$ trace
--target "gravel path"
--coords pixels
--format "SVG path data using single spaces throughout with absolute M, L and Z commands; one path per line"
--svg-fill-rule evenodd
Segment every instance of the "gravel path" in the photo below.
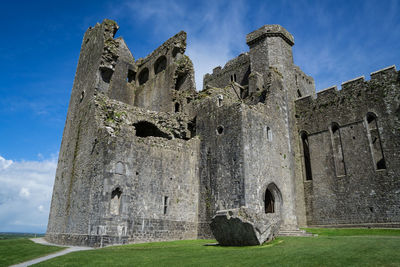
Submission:
M 90 250 L 94 248 L 88 247 L 67 246 L 63 246 L 55 244 L 48 243 L 47 241 L 42 238 L 32 238 L 31 240 L 36 243 L 44 245 L 58 246 L 62 247 L 66 247 L 66 249 L 55 253 L 28 261 L 18 264 L 10 266 L 13 267 L 24 267 L 32 265 L 49 259 L 64 255 L 72 252 L 86 250 Z

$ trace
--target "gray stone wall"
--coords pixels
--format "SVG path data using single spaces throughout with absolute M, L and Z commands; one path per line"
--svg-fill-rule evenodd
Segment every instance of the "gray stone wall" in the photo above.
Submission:
M 342 90 L 339 91 L 334 87 L 318 92 L 316 99 L 305 97 L 296 101 L 297 122 L 299 130 L 307 132 L 310 149 L 310 156 L 312 171 L 312 180 L 304 180 L 304 185 L 307 215 L 307 221 L 309 225 L 348 225 L 355 224 L 388 225 L 400 222 L 400 196 L 399 169 L 400 133 L 399 114 L 400 92 L 399 73 L 393 67 L 371 74 L 371 81 L 365 81 L 362 77 L 342 84 Z M 384 168 L 379 167 L 373 157 L 374 142 L 381 144 L 385 164 Z M 368 113 L 375 114 L 378 127 L 378 135 L 376 140 L 372 140 L 367 118 Z M 340 139 L 334 139 L 332 128 L 332 123 L 336 123 L 339 127 Z M 342 155 L 337 155 L 337 146 L 341 146 Z
M 211 235 L 209 224 L 216 211 L 223 209 L 240 207 L 245 204 L 244 199 L 242 140 L 242 130 L 241 105 L 238 101 L 231 103 L 227 101 L 228 96 L 225 96 L 221 106 L 218 105 L 217 95 L 206 99 L 197 107 L 198 111 L 196 120 L 197 124 L 197 133 L 201 141 L 200 148 L 199 181 L 200 181 L 199 220 L 199 237 L 210 237 Z
M 87 189 L 90 188 L 90 181 L 87 174 L 93 166 L 89 164 L 90 157 L 88 154 L 91 150 L 92 135 L 95 128 L 94 123 L 90 118 L 93 117 L 93 107 L 89 105 L 96 91 L 94 85 L 99 84 L 99 70 L 104 50 L 105 40 L 113 37 L 118 27 L 113 21 L 106 20 L 101 24 L 97 24 L 94 28 L 90 28 L 84 36 L 74 83 L 68 110 L 59 157 L 54 186 L 47 233 L 74 233 L 79 234 L 86 233 L 88 226 L 88 219 L 91 208 Z
M 203 81 L 203 89 L 207 87 L 207 86 L 212 87 L 224 88 L 226 86 L 231 82 L 236 82 L 243 86 L 248 86 L 249 81 L 250 69 L 250 58 L 248 53 L 242 53 L 238 57 L 231 60 L 227 62 L 223 68 L 219 66 L 213 69 L 213 74 L 205 74 Z M 241 96 L 245 98 L 245 95 Z

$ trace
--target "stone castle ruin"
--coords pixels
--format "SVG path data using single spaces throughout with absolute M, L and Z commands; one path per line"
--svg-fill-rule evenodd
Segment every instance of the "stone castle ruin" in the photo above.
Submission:
M 334 87 L 315 93 L 314 80 L 293 63 L 292 48 L 294 41 L 292 35 L 279 25 L 266 25 L 245 36 L 250 50 L 204 76 L 204 89 L 196 92 L 192 62 L 186 54 L 186 32 L 180 32 L 168 40 L 144 59 L 135 60 L 122 38 L 113 38 L 119 26 L 110 19 L 86 31 L 82 45 L 59 156 L 46 239 L 54 243 L 93 246 L 167 240 L 207 238 L 214 236 L 223 244 L 242 244 L 235 228 L 252 229 L 255 243 L 261 243 L 277 234 L 297 233 L 300 226 L 347 226 L 400 227 L 400 73 L 394 66 L 372 73 L 368 82 L 362 77 L 343 83 L 340 91 Z

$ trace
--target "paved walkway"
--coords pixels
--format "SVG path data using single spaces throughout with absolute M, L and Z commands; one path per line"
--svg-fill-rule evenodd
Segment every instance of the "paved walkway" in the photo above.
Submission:
M 55 253 L 28 261 L 15 265 L 10 266 L 13 267 L 24 267 L 32 265 L 46 260 L 60 256 L 67 254 L 71 252 L 86 250 L 90 250 L 94 248 L 88 247 L 67 246 L 65 246 L 48 243 L 47 241 L 42 238 L 32 238 L 31 240 L 36 243 L 44 245 L 58 246 L 62 247 L 66 247 L 66 249 Z

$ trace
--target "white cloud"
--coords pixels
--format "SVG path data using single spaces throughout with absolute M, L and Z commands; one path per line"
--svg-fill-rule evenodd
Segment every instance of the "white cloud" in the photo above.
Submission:
M 50 205 L 57 162 L 56 156 L 50 159 L 38 161 L 15 161 L 7 160 L 0 156 L 0 231 L 33 232 L 45 232 L 47 224 Z
M 0 156 L 0 170 L 4 170 L 8 168 L 13 162 L 12 160 L 7 160 Z
M 30 194 L 29 189 L 25 187 L 22 187 L 19 193 L 19 196 L 23 198 L 29 198 Z

